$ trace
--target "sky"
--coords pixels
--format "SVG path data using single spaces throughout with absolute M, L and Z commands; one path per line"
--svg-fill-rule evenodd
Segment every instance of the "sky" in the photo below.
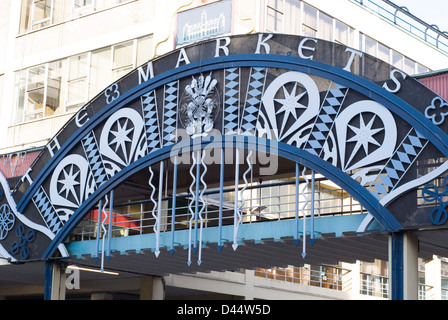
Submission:
M 448 31 L 448 0 L 390 0 L 397 5 L 407 7 L 410 13 L 431 25 L 434 24 L 438 26 L 440 31 Z

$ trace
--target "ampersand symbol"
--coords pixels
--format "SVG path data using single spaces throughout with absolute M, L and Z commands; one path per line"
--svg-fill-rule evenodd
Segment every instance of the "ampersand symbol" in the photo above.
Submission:
M 109 104 L 120 97 L 120 93 L 118 89 L 118 83 L 117 85 L 116 83 L 112 85 L 105 90 L 106 103 Z
M 445 101 L 440 97 L 435 97 L 432 101 L 431 105 L 426 108 L 425 110 L 425 114 L 426 118 L 432 121 L 435 125 L 439 125 L 443 123 L 445 120 L 445 116 L 447 116 L 448 114 L 448 103 Z M 446 110 L 447 111 L 443 112 L 442 111 L 442 110 Z

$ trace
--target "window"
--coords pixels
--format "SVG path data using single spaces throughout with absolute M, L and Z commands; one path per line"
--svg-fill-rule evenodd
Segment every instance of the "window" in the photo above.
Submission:
M 351 46 L 353 41 L 353 29 L 347 25 L 320 11 L 302 2 L 302 17 L 303 21 L 301 29 L 301 34 L 306 37 L 314 37 L 328 41 L 332 41 Z
M 32 11 L 32 30 L 33 30 L 47 26 L 51 24 L 52 13 L 53 5 L 53 0 L 33 0 Z
M 408 74 L 415 74 L 415 65 L 416 63 L 410 59 L 406 57 L 404 57 L 404 69 L 403 71 Z
M 151 53 L 152 45 L 152 37 L 149 36 L 137 39 L 137 57 L 136 66 L 139 66 L 145 63 L 149 60 L 152 59 L 152 51 Z
M 89 99 L 93 98 L 94 96 L 108 85 L 110 84 L 111 80 L 110 72 L 111 68 L 111 49 L 112 48 L 108 47 L 93 51 L 91 55 L 90 75 L 89 82 Z
M 72 14 L 75 16 L 79 16 L 93 12 L 95 8 L 95 0 L 73 0 Z
M 366 36 L 365 37 L 365 47 L 364 51 L 369 54 L 376 57 L 377 55 L 376 48 L 377 50 L 377 42 L 374 40 Z
M 404 57 L 400 54 L 394 51 L 392 53 L 392 65 L 401 70 L 403 69 L 403 59 Z
M 46 99 L 46 107 L 44 116 L 48 116 L 62 112 L 62 85 L 64 60 L 60 60 L 48 64 L 48 77 Z
M 341 22 L 337 20 L 335 22 L 335 41 L 342 44 L 346 45 L 350 45 L 351 41 L 351 30 L 348 26 Z
M 63 61 L 58 61 L 47 64 L 39 65 L 17 73 L 15 82 L 16 88 L 15 92 L 17 104 L 16 115 L 16 122 L 29 121 L 56 114 L 61 112 L 63 68 Z
M 150 35 L 93 51 L 32 67 L 15 73 L 15 100 L 16 110 L 14 122 L 18 123 L 42 118 L 74 110 L 80 107 L 107 87 L 113 81 L 123 76 L 152 58 L 152 36 Z
M 85 104 L 87 98 L 87 94 L 88 58 L 88 54 L 83 54 L 73 57 L 69 58 L 68 90 L 67 99 L 67 107 L 70 108 L 80 107 L 84 102 Z
M 21 2 L 20 24 L 19 33 L 23 33 L 42 28 L 87 14 L 97 11 L 107 9 L 119 5 L 123 3 L 135 1 L 136 0 L 13 0 Z
M 319 13 L 319 31 L 318 29 L 319 34 L 319 38 L 329 41 L 333 41 L 333 19 L 323 13 Z
M 303 17 L 302 34 L 305 36 L 312 37 L 316 37 L 317 35 L 317 10 L 305 4 L 303 6 Z
M 43 117 L 43 108 L 45 101 L 45 89 L 46 67 L 45 65 L 35 67 L 31 68 L 28 73 L 27 91 L 27 100 L 25 112 L 25 120 L 31 120 Z
M 112 77 L 112 81 L 119 79 L 133 69 L 134 65 L 133 66 L 134 61 L 133 48 L 133 42 L 131 41 L 113 47 L 113 56 Z
M 272 32 L 283 32 L 283 20 L 284 4 L 284 0 L 269 0 L 268 2 L 266 14 L 266 30 Z
M 417 72 L 418 74 L 425 73 L 429 71 L 430 70 L 422 65 L 418 64 L 417 65 Z
M 73 7 L 75 8 L 79 8 L 93 5 L 93 0 L 74 0 L 74 2 Z
M 378 50 L 377 57 L 382 60 L 388 63 L 389 63 L 390 59 L 390 50 L 389 48 L 385 46 L 380 43 L 378 43 Z

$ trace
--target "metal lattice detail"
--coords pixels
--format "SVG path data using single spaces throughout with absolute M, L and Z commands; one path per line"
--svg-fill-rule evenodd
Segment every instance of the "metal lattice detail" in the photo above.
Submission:
M 62 228 L 63 224 L 60 218 L 55 209 L 50 201 L 48 196 L 42 186 L 41 186 L 32 199 L 37 209 L 41 215 L 47 226 L 51 231 L 55 234 Z
M 149 153 L 154 150 L 159 149 L 161 146 L 159 130 L 159 124 L 157 110 L 157 106 L 155 90 L 154 90 L 142 96 L 141 99 L 142 108 L 145 127 L 145 131 L 147 143 L 147 152 Z
M 239 94 L 240 90 L 240 68 L 232 68 L 230 69 L 225 69 L 225 74 L 224 79 L 225 83 L 224 88 L 224 105 L 223 126 L 225 134 L 236 134 L 238 129 L 239 113 L 239 106 L 240 98 Z
M 245 105 L 243 112 L 241 121 L 240 130 L 245 134 L 250 134 L 254 135 L 255 133 L 259 110 L 264 90 L 265 81 L 267 72 L 267 68 L 251 68 L 251 73 L 250 75 L 247 93 Z
M 308 140 L 305 145 L 304 149 L 313 154 L 319 156 L 321 153 L 330 132 L 334 124 L 334 121 L 342 105 L 349 90 L 345 87 L 338 84 L 334 83 L 338 87 L 335 89 L 331 89 L 329 90 L 314 124 L 313 129 Z
M 178 81 L 175 81 L 165 85 L 164 95 L 163 118 L 163 142 L 163 146 L 170 145 L 174 143 L 173 135 L 175 133 L 177 126 L 178 92 Z
M 426 145 L 428 141 L 413 128 L 412 128 L 408 134 L 401 143 L 394 154 L 381 171 L 375 181 L 369 186 L 369 190 L 378 198 L 381 198 L 386 195 L 396 187 L 401 179 Z
M 97 188 L 103 184 L 109 178 L 105 168 L 103 160 L 99 151 L 98 145 L 93 131 L 90 131 L 82 140 L 82 145 L 89 164 L 90 169 L 93 175 L 96 187 Z

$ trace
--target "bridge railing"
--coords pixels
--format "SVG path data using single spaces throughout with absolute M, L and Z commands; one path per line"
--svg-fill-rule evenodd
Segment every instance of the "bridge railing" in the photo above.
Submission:
M 438 26 L 436 25 L 425 22 L 415 16 L 405 7 L 398 6 L 386 0 L 352 0 L 373 12 L 404 30 L 424 41 L 428 44 L 439 49 L 445 53 L 448 53 L 448 30 L 440 30 Z M 439 10 L 442 8 L 434 8 L 434 10 Z
M 244 186 L 240 185 L 238 189 L 238 200 L 235 204 L 235 187 L 225 188 L 223 192 L 223 201 L 220 202 L 220 189 L 209 189 L 203 196 L 201 201 L 195 202 L 195 196 L 188 194 L 177 194 L 174 212 L 172 206 L 172 197 L 162 198 L 160 210 L 154 203 L 159 203 L 158 199 L 147 199 L 127 203 L 113 204 L 112 227 L 112 237 L 117 237 L 154 232 L 156 217 L 160 216 L 160 232 L 175 230 L 189 229 L 190 223 L 196 224 L 200 218 L 204 219 L 202 227 L 213 227 L 219 224 L 230 225 L 234 223 L 235 206 L 242 215 L 242 223 L 252 223 L 257 222 L 290 219 L 295 219 L 297 206 L 298 218 L 310 217 L 312 213 L 316 217 L 332 215 L 349 215 L 367 212 L 360 204 L 341 188 L 325 179 L 315 179 L 314 198 L 311 193 L 311 186 L 296 193 L 295 179 L 283 179 L 261 184 L 257 183 L 246 186 L 245 190 L 241 192 Z M 72 234 L 71 240 L 86 240 L 95 239 L 98 235 L 98 221 L 104 221 L 106 227 L 110 221 L 108 207 L 106 212 L 99 213 L 97 209 L 88 214 Z M 314 207 L 312 212 L 311 199 L 314 199 Z

